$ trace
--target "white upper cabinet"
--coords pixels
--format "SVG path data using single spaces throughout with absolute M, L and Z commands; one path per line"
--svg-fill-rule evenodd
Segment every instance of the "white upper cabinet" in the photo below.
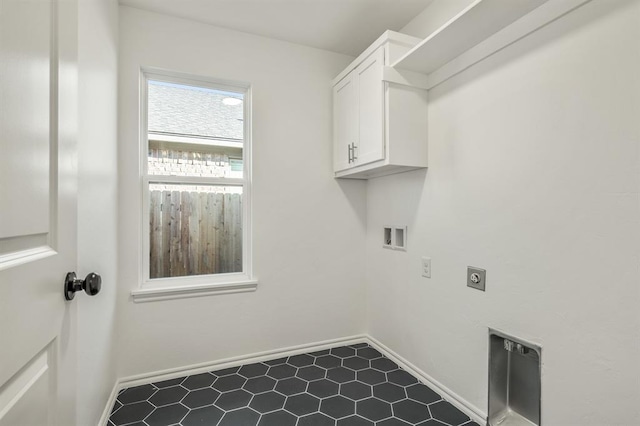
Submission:
M 473 0 L 467 7 L 423 40 L 388 30 L 333 80 L 334 109 L 333 113 L 334 133 L 334 176 L 340 178 L 367 179 L 427 167 L 427 90 L 433 87 L 497 51 L 590 0 L 570 0 L 559 2 L 544 0 L 523 0 L 508 2 L 501 0 Z
M 353 147 L 352 143 L 356 140 L 358 131 L 357 126 L 357 102 L 356 97 L 354 75 L 350 74 L 333 87 L 334 119 L 334 170 L 343 170 L 349 168 L 351 165 L 352 158 L 351 154 Z
M 427 167 L 427 93 L 425 89 L 417 87 L 404 76 L 399 78 L 389 66 L 391 62 L 398 59 L 421 40 L 388 30 L 333 81 L 334 117 L 334 171 L 336 177 L 364 179 Z M 418 75 L 416 80 L 421 81 Z
M 355 164 L 362 165 L 384 159 L 384 117 L 383 112 L 384 94 L 382 80 L 384 61 L 384 48 L 378 48 L 378 50 L 357 67 L 353 76 L 357 84 L 356 98 L 357 102 L 357 141 L 352 157 Z

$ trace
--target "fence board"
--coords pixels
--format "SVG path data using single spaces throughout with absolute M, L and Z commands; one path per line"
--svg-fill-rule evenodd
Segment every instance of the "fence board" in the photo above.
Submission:
M 162 223 L 161 236 L 162 245 L 161 248 L 160 256 L 162 264 L 162 277 L 171 276 L 170 258 L 171 258 L 170 240 L 171 232 L 171 196 L 171 192 L 162 192 L 161 223 Z
M 179 241 L 179 210 L 178 212 L 179 204 L 179 195 L 177 191 L 171 191 L 170 194 L 171 203 L 170 214 L 170 261 L 169 259 L 171 273 L 178 275 L 180 274 L 180 269 L 179 256 L 180 252 Z
M 233 266 L 233 270 L 242 270 L 242 231 L 242 198 L 240 194 L 232 194 L 232 207 L 231 211 L 233 214 L 233 234 L 231 239 L 233 248 L 233 253 L 232 258 L 234 262 Z
M 200 237 L 200 244 L 198 248 L 199 250 L 201 261 L 201 269 L 198 274 L 203 274 L 209 270 L 215 270 L 214 265 L 211 265 L 209 254 L 209 245 L 206 222 L 206 218 L 208 218 L 208 207 L 207 202 L 208 198 L 206 193 L 197 193 L 197 198 L 200 205 L 199 207 L 200 213 L 199 219 Z
M 187 191 L 159 191 L 150 191 L 150 278 L 242 272 L 242 194 Z
M 196 274 L 199 274 L 200 269 L 199 244 L 199 204 L 195 198 L 198 194 L 195 192 L 189 192 L 189 196 L 185 202 L 189 206 L 188 231 L 188 256 L 189 258 L 188 271 L 192 271 Z
M 180 195 L 181 199 L 180 206 L 180 253 L 181 257 L 180 261 L 181 267 L 181 271 L 184 275 L 190 268 L 190 263 L 189 226 L 190 213 L 189 212 L 190 204 L 188 201 L 188 192 L 181 192 Z
M 160 253 L 162 249 L 162 234 L 158 231 L 162 230 L 161 215 L 162 193 L 159 191 L 150 191 L 150 253 Z M 155 256 L 150 256 L 150 275 L 152 279 L 160 276 L 162 272 L 162 257 L 157 255 Z
M 225 265 L 224 253 L 222 249 L 223 242 L 225 242 L 222 230 L 223 230 L 225 221 L 223 208 L 224 198 L 223 194 L 209 193 L 209 201 L 212 207 L 210 233 L 210 238 L 212 250 L 214 254 L 216 269 L 219 273 L 223 273 L 227 272 Z

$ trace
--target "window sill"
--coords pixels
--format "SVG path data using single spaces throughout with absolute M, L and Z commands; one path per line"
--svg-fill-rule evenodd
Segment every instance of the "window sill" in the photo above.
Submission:
M 207 296 L 211 295 L 250 292 L 256 291 L 258 282 L 257 279 L 237 282 L 196 285 L 189 285 L 169 287 L 150 287 L 133 290 L 131 293 L 133 300 L 136 303 L 176 299 Z

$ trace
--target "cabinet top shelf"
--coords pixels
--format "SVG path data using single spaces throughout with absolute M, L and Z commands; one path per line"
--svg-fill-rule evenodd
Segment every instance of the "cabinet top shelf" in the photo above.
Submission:
M 533 10 L 549 0 L 476 0 L 413 48 L 393 64 L 393 68 L 415 71 L 425 74 L 429 74 Z

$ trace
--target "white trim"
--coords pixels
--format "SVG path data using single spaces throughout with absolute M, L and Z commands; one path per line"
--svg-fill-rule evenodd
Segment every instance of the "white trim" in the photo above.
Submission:
M 312 343 L 292 346 L 280 349 L 258 352 L 253 354 L 233 357 L 211 362 L 200 363 L 192 365 L 146 373 L 117 379 L 100 420 L 99 426 L 106 426 L 111 411 L 119 391 L 126 388 L 197 374 L 205 372 L 265 361 L 342 346 L 360 343 L 370 343 L 367 335 L 355 335 L 346 337 L 333 339 Z
M 398 45 L 405 46 L 412 48 L 422 41 L 422 39 L 397 32 L 389 30 L 387 30 L 350 64 L 339 74 L 332 81 L 331 85 L 334 86 L 338 83 L 360 64 L 372 54 L 381 46 L 388 42 L 392 42 Z
M 143 287 L 130 292 L 135 303 L 165 300 L 198 297 L 221 294 L 248 292 L 257 291 L 258 280 L 246 280 L 244 281 L 221 283 L 215 283 L 200 285 L 180 285 L 156 287 Z
M 134 291 L 141 290 L 155 290 L 181 288 L 212 287 L 216 286 L 233 285 L 237 284 L 257 282 L 257 280 L 244 273 L 221 273 L 214 275 L 198 275 L 178 277 L 172 277 L 152 279 L 144 282 Z
M 139 131 L 138 148 L 139 155 L 138 162 L 138 180 L 141 204 L 137 212 L 140 228 L 139 227 L 140 236 L 138 252 L 138 273 L 139 277 L 138 282 L 138 286 L 142 286 L 144 280 L 149 274 L 148 270 L 151 266 L 144 266 L 150 261 L 145 259 L 148 255 L 150 248 L 149 235 L 150 231 L 149 216 L 149 206 L 150 198 L 148 189 L 148 185 L 145 181 L 145 177 L 148 176 L 148 149 L 149 144 L 148 127 L 148 88 L 147 77 L 144 69 L 141 69 L 139 75 L 139 94 L 138 101 L 139 112 L 138 133 Z
M 463 412 L 478 424 L 482 425 L 486 424 L 486 413 L 472 404 L 414 365 L 373 337 L 367 335 L 367 339 L 370 345 L 375 348 L 387 357 L 398 364 L 402 368 L 415 376 L 443 397 L 447 401 Z
M 252 89 L 249 83 L 234 82 L 151 68 L 143 67 L 140 71 L 139 104 L 139 179 L 142 204 L 140 208 L 140 225 L 141 235 L 139 253 L 139 287 L 132 291 L 134 301 L 149 301 L 227 293 L 254 291 L 257 285 L 252 268 L 252 229 L 251 185 L 252 151 L 251 147 L 252 135 L 251 131 L 252 125 L 251 107 L 252 103 Z M 148 147 L 150 136 L 148 129 L 148 95 L 147 86 L 149 80 L 159 81 L 210 88 L 243 94 L 244 136 L 242 144 L 243 150 L 243 178 L 220 178 L 181 176 L 148 175 Z M 164 183 L 185 183 L 209 185 L 242 186 L 242 272 L 235 274 L 216 274 L 155 279 L 150 279 L 150 268 L 149 255 L 150 251 L 149 196 L 148 184 L 153 182 Z
M 109 426 L 107 425 L 111 411 L 114 406 L 119 390 L 123 388 L 119 386 L 121 380 L 117 379 L 107 400 L 105 408 L 103 410 L 102 414 L 99 419 L 98 426 Z
M 220 90 L 230 92 L 244 92 L 249 89 L 250 85 L 246 83 L 203 76 L 179 72 L 160 68 L 144 66 L 141 70 L 143 74 L 155 81 L 179 84 L 193 86 L 196 82 L 198 87 L 207 87 L 216 90 Z
M 61 133 L 60 124 L 60 92 L 61 84 L 60 77 L 61 71 L 60 32 L 60 6 L 58 1 L 52 1 L 51 6 L 51 30 L 50 93 L 49 105 L 50 109 L 50 123 L 49 132 L 50 138 L 49 169 L 49 218 L 48 245 L 51 250 L 47 252 L 43 251 L 40 255 L 29 260 L 37 260 L 57 253 L 59 240 L 59 211 L 60 152 L 59 141 Z M 76 175 L 74 182 L 75 190 L 78 190 L 77 175 L 77 163 L 74 170 Z M 74 132 L 77 137 L 77 119 L 74 125 Z M 77 145 L 74 145 L 74 150 L 77 154 Z M 77 118 L 77 111 L 73 116 Z M 77 55 L 77 50 L 72 54 Z M 76 225 L 74 229 L 78 230 Z M 77 107 L 77 103 L 73 106 Z
M 244 179 L 234 178 L 199 176 L 186 176 L 164 175 L 148 175 L 142 178 L 145 186 L 151 183 L 166 184 L 177 184 L 197 185 L 228 186 L 244 186 Z
M 32 262 L 52 256 L 58 253 L 52 248 L 47 245 L 43 246 L 0 255 L 0 271 L 24 264 Z
M 243 142 L 231 139 L 216 138 L 196 137 L 180 135 L 171 135 L 152 132 L 148 132 L 149 141 L 174 143 L 211 146 L 235 148 L 243 149 Z
M 191 366 L 181 367 L 163 370 L 131 376 L 120 379 L 120 383 L 126 387 L 137 386 L 154 382 L 192 375 L 215 370 L 228 368 L 265 361 L 342 346 L 366 342 L 368 343 L 368 339 L 366 335 L 355 335 L 346 337 L 299 345 L 273 350 L 259 352 L 251 354 L 227 358 L 221 360 L 189 365 Z
M 38 381 L 49 369 L 51 356 L 50 351 L 46 348 L 31 360 L 17 373 L 4 384 L 0 392 L 0 420 L 5 419 L 5 415 L 10 412 L 15 405 L 20 403 L 24 396 Z

